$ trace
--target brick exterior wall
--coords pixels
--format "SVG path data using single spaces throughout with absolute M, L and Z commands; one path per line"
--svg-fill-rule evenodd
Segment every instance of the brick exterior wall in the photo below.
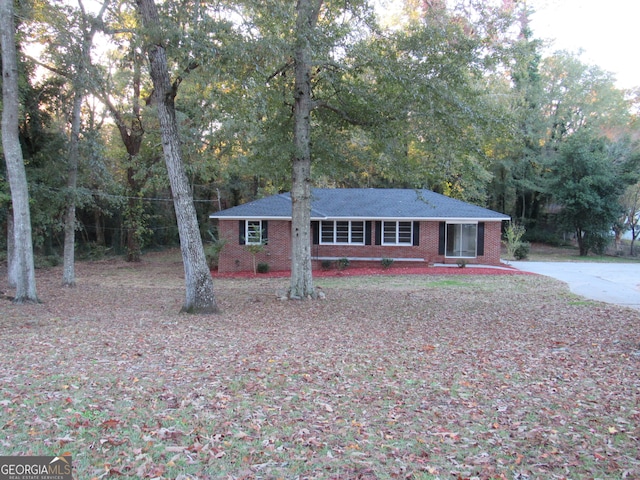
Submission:
M 484 256 L 478 257 L 475 263 L 487 265 L 500 265 L 502 234 L 502 221 L 496 222 L 485 222 Z
M 240 244 L 240 237 L 239 220 L 226 220 L 220 219 L 218 228 L 220 239 L 225 242 L 219 257 L 218 272 L 253 271 L 253 256 L 248 250 L 246 246 Z M 269 265 L 271 271 L 290 270 L 291 251 L 290 232 L 291 222 L 286 220 L 268 220 L 268 242 L 263 251 L 256 255 L 256 264 L 265 263 Z
M 321 268 L 323 258 L 336 259 L 345 257 L 351 259 L 350 268 L 369 266 L 380 266 L 382 257 L 395 259 L 393 266 L 425 266 L 437 263 L 456 264 L 457 258 L 446 258 L 438 253 L 439 247 L 439 221 L 420 222 L 419 246 L 395 246 L 375 245 L 373 240 L 371 245 L 322 245 L 312 244 L 311 249 L 314 270 Z M 239 240 L 240 235 L 239 220 L 229 220 L 219 219 L 219 237 L 226 242 L 220 254 L 218 272 L 253 271 L 253 256 Z M 256 255 L 256 263 L 267 263 L 272 271 L 290 270 L 291 244 L 290 240 L 291 222 L 282 220 L 268 220 L 268 242 L 263 251 Z M 485 222 L 484 233 L 484 255 L 471 259 L 464 259 L 470 264 L 499 265 L 501 248 L 501 222 Z M 372 225 L 372 239 L 375 239 L 376 221 Z M 356 260 L 359 258 L 375 260 Z

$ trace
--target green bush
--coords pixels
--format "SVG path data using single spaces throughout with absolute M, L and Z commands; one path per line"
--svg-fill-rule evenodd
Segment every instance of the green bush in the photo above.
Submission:
M 326 271 L 330 270 L 332 266 L 332 262 L 329 260 L 322 260 L 321 262 L 321 266 L 322 270 Z
M 270 269 L 270 268 L 269 264 L 265 263 L 258 263 L 257 268 L 257 272 L 260 273 L 268 273 Z
M 537 229 L 527 230 L 522 238 L 523 241 L 527 241 L 533 243 L 540 243 L 551 246 L 561 246 L 565 243 L 562 238 L 562 237 L 555 233 L 536 228 Z
M 504 232 L 504 238 L 503 243 L 507 250 L 507 254 L 508 258 L 518 259 L 515 252 L 519 249 L 522 244 L 523 244 L 522 239 L 526 231 L 525 226 L 510 221 L 506 228 Z
M 513 253 L 513 257 L 517 260 L 522 260 L 527 258 L 530 252 L 530 243 L 526 242 L 520 242 L 518 246 L 514 249 Z
M 212 270 L 217 268 L 219 260 L 219 255 L 227 241 L 215 239 L 213 241 L 205 245 L 205 255 L 207 263 Z
M 60 265 L 62 262 L 62 258 L 58 255 L 54 254 L 52 255 L 36 255 L 34 258 L 34 268 L 39 269 L 45 269 L 54 267 Z
M 584 241 L 587 251 L 591 251 L 597 255 L 604 255 L 606 251 L 608 246 L 612 241 L 612 236 L 605 233 L 593 233 L 589 232 L 589 233 L 585 235 Z
M 381 264 L 384 269 L 390 268 L 393 263 L 394 263 L 394 259 L 388 258 L 384 258 L 381 260 Z
M 100 260 L 105 258 L 111 249 L 103 245 L 98 244 L 94 242 L 78 245 L 77 254 L 77 258 L 83 260 Z
M 349 267 L 350 263 L 350 261 L 348 258 L 344 257 L 337 260 L 337 266 L 339 270 L 343 270 Z

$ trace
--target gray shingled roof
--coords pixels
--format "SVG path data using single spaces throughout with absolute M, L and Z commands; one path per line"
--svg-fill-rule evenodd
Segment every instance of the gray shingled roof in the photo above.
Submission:
M 346 219 L 410 219 L 414 220 L 443 219 L 508 220 L 510 216 L 426 190 L 400 189 L 312 189 L 312 207 L 311 216 L 312 220 L 345 218 Z M 211 214 L 209 218 L 240 219 L 262 219 L 291 218 L 291 201 L 289 193 L 283 193 L 247 203 Z

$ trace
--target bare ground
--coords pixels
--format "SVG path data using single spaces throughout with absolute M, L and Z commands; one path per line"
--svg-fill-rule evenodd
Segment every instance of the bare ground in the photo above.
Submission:
M 178 254 L 151 254 L 135 265 L 116 260 L 78 264 L 78 287 L 62 288 L 60 268 L 37 272 L 40 305 L 15 306 L 8 299 L 0 300 L 0 454 L 9 455 L 72 453 L 76 478 L 321 478 L 325 479 L 566 478 L 640 478 L 640 312 L 577 298 L 561 283 L 533 275 L 481 275 L 477 274 L 328 277 L 316 279 L 326 300 L 295 302 L 277 300 L 276 291 L 287 287 L 287 278 L 215 279 L 215 289 L 222 313 L 216 316 L 178 315 L 183 299 L 183 276 Z

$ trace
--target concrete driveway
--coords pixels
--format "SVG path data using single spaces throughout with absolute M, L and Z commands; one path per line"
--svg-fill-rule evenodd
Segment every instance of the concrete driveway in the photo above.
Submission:
M 568 284 L 570 291 L 578 295 L 591 299 L 624 306 L 640 310 L 640 263 L 590 263 L 568 262 L 542 262 L 514 261 L 509 264 L 520 270 L 548 276 L 562 281 Z

